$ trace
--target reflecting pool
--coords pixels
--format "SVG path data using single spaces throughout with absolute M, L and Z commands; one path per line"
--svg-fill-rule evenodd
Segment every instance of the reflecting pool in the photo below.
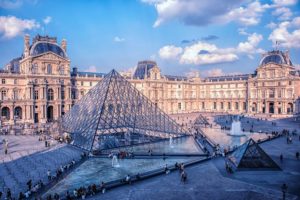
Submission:
M 162 153 L 169 154 L 177 154 L 175 153 L 182 154 L 196 154 L 203 153 L 203 152 L 193 138 L 194 137 L 183 137 L 179 138 L 173 138 L 172 141 L 168 140 L 165 140 L 158 142 L 146 144 L 120 148 L 122 150 L 135 152 L 133 153 L 148 153 L 149 149 L 151 149 L 153 153 L 157 153 L 164 154 Z
M 83 186 L 87 187 L 87 186 L 95 183 L 99 185 L 102 181 L 106 182 L 111 181 L 122 178 L 125 178 L 126 175 L 135 175 L 138 173 L 144 173 L 153 170 L 165 167 L 166 163 L 170 166 L 175 164 L 177 162 L 179 163 L 194 160 L 200 158 L 190 157 L 184 158 L 177 158 L 157 159 L 127 159 L 119 160 L 119 167 L 112 167 L 112 160 L 107 158 L 92 158 L 86 161 L 72 172 L 64 179 L 57 184 L 46 193 L 48 194 L 52 194 L 56 193 L 60 194 L 64 194 L 68 191 L 72 192 L 73 190 Z
M 238 146 L 242 144 L 251 138 L 256 141 L 261 140 L 266 138 L 271 134 L 252 132 L 254 133 L 248 132 L 243 132 L 243 136 L 235 136 L 231 135 L 231 131 L 229 130 L 222 130 L 218 128 L 202 128 L 203 132 L 213 141 L 217 144 L 219 144 L 221 148 L 225 148 L 229 147 Z

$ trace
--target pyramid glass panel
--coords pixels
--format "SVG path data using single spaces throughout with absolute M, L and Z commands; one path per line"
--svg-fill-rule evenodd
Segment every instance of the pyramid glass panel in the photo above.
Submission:
M 180 126 L 139 91 L 124 78 L 113 69 L 106 77 L 93 88 L 62 118 L 61 123 L 62 130 L 71 134 L 73 140 L 72 144 L 87 150 L 99 150 L 129 145 L 154 141 L 171 137 L 177 137 L 187 134 Z
M 233 164 L 236 169 L 261 169 L 265 168 L 274 169 L 280 169 L 280 168 L 264 151 L 254 140 L 250 139 L 233 152 L 228 158 L 231 163 Z

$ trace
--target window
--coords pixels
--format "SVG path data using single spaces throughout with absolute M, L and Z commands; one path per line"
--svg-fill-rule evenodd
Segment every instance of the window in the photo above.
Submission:
M 243 110 L 246 110 L 246 102 L 243 102 Z
M 235 102 L 235 109 L 238 110 L 239 108 L 239 103 L 237 102 Z
M 205 109 L 205 102 L 202 102 L 202 109 Z
M 52 66 L 53 65 L 49 64 L 47 66 L 47 72 L 48 74 L 52 74 Z
M 59 67 L 59 73 L 60 75 L 64 75 L 65 71 L 64 73 L 64 66 L 63 65 Z
M 274 98 L 275 96 L 275 90 L 274 89 L 270 89 L 269 92 L 269 98 Z
M 224 109 L 224 104 L 225 103 L 221 102 L 221 109 Z
M 289 81 L 289 85 L 292 85 L 292 81 Z
M 18 80 L 16 79 L 14 79 L 14 84 L 18 84 Z
M 7 94 L 6 90 L 2 90 L 1 93 L 1 100 L 6 100 L 6 96 Z
M 82 82 L 81 80 L 81 86 L 85 85 L 84 84 L 83 80 Z
M 2 84 L 6 84 L 6 79 L 2 79 Z
M 36 63 L 32 65 L 32 74 L 37 74 L 38 72 L 38 67 L 37 63 Z
M 65 93 L 64 88 L 61 88 L 61 99 L 65 99 Z
M 39 99 L 39 95 L 38 90 L 35 90 L 34 93 L 34 98 L 35 100 Z
M 53 89 L 48 89 L 48 100 L 53 100 L 54 98 L 54 94 Z
M 92 86 L 92 82 L 90 82 L 90 86 Z
M 81 96 L 84 96 L 84 91 L 81 91 Z
M 281 89 L 279 89 L 278 88 L 277 93 L 278 98 L 281 98 L 282 94 L 281 96 Z
M 18 90 L 16 88 L 13 92 L 13 99 L 17 100 L 18 98 Z
M 181 103 L 178 103 L 178 109 L 181 110 L 182 106 L 181 108 Z
M 231 109 L 231 104 L 232 103 L 228 102 L 228 109 Z
M 214 109 L 217 109 L 217 103 L 215 101 L 213 104 Z

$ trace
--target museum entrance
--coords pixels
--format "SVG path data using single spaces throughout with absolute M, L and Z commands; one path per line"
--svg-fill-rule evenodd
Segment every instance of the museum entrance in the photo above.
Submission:
M 272 113 L 273 115 L 274 111 L 274 102 L 269 102 L 269 113 Z
M 52 122 L 53 120 L 53 106 L 48 106 L 47 111 L 47 120 L 48 122 Z

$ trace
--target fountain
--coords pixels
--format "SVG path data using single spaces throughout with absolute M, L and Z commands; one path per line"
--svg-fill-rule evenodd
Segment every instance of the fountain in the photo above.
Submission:
M 173 138 L 174 137 L 170 136 L 169 141 L 169 146 L 172 148 L 174 148 L 173 143 Z
M 120 165 L 118 161 L 118 159 L 116 155 L 113 155 L 112 160 L 112 167 L 116 167 L 116 168 L 120 167 Z
M 242 131 L 241 127 L 241 123 L 238 117 L 236 118 L 238 119 L 235 119 L 232 121 L 230 133 L 227 135 L 238 137 L 246 136 L 245 135 Z

